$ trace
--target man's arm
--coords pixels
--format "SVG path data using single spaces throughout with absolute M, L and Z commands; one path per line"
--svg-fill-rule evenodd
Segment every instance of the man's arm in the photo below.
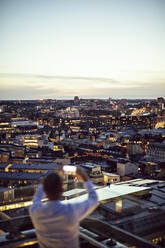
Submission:
M 79 168 L 77 170 L 77 175 L 76 175 L 78 179 L 84 182 L 84 185 L 88 192 L 88 199 L 82 202 L 78 203 L 72 204 L 73 213 L 75 217 L 79 220 L 81 220 L 86 217 L 97 207 L 99 203 L 98 202 L 98 198 L 96 192 L 93 187 L 93 183 L 90 181 L 88 176 L 84 171 Z
M 36 191 L 33 198 L 31 208 L 30 206 L 30 211 L 32 211 L 32 212 L 36 210 L 38 208 L 42 206 L 42 202 L 41 200 L 45 197 L 45 193 L 44 193 L 42 185 L 39 185 L 39 186 Z

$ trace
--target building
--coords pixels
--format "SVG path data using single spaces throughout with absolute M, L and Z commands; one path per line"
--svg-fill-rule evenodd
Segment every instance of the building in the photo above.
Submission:
M 112 184 L 120 182 L 120 175 L 116 174 L 103 171 L 102 172 L 102 173 L 104 177 L 104 184 L 107 184 L 109 181 L 111 185 Z
M 104 184 L 103 183 L 104 180 L 103 175 L 101 170 L 101 166 L 93 163 L 83 163 L 85 164 L 80 164 L 80 168 L 81 167 L 86 171 L 90 178 L 92 182 L 97 184 L 98 183 Z
M 134 163 L 128 162 L 118 162 L 117 165 L 117 174 L 119 174 L 121 176 L 132 175 L 136 175 L 138 172 L 138 165 Z
M 155 142 L 150 144 L 149 143 L 146 154 L 152 159 L 154 160 L 152 161 L 156 161 L 165 162 L 165 144 L 164 142 L 160 143 Z
M 162 111 L 163 108 L 164 110 L 164 98 L 163 97 L 159 97 L 158 99 L 157 97 L 158 110 L 161 111 Z
M 144 186 L 150 188 L 150 192 L 148 192 L 148 195 L 127 195 L 121 200 L 117 202 L 109 202 L 104 204 L 99 207 L 98 211 L 106 217 L 106 220 L 110 223 L 116 226 L 134 234 L 151 241 L 156 244 L 165 244 L 165 221 L 164 217 L 165 205 L 165 182 L 156 180 L 146 179 L 142 179 L 138 178 L 130 181 L 116 183 L 115 186 L 119 185 L 125 187 L 125 186 L 143 188 Z M 160 247 L 164 248 L 164 245 Z M 143 247 L 142 245 L 138 247 Z
M 127 152 L 129 155 L 142 154 L 143 152 L 143 151 L 140 145 L 138 144 L 132 143 L 128 143 L 127 146 Z
M 21 185 L 25 185 L 34 183 L 38 183 L 40 179 L 44 177 L 46 174 L 51 172 L 52 171 L 57 170 L 58 166 L 57 164 L 50 164 L 44 163 L 46 164 L 40 163 L 35 164 L 33 163 L 12 163 L 14 164 L 8 163 L 0 163 L 0 185 L 5 186 L 12 187 Z
M 76 105 L 80 103 L 80 100 L 78 96 L 75 96 L 74 99 L 74 104 L 76 104 Z

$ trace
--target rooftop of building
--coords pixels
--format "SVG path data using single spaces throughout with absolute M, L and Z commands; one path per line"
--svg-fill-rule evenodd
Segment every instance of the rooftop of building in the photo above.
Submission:
M 38 164 L 22 163 L 13 163 L 12 165 L 11 163 L 10 169 L 21 169 L 36 170 L 55 170 L 59 167 L 58 166 L 57 164 L 44 164 L 36 163 Z M 1 169 L 1 165 L 0 163 L 0 167 Z
M 24 172 L 18 173 L 20 172 L 16 173 L 18 172 L 0 172 L 0 180 L 22 180 L 20 181 L 27 180 L 39 180 L 44 177 L 44 174 L 42 173 L 30 173 Z
M 161 148 L 165 149 L 165 143 L 163 142 L 161 143 L 157 142 L 153 142 L 149 144 L 149 147 L 154 147 Z

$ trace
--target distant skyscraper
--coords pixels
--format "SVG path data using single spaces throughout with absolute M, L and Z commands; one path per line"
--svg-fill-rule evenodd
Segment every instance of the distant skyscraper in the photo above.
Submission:
M 74 99 L 74 103 L 76 104 L 80 103 L 78 102 L 80 101 L 78 96 L 75 96 Z
M 157 102 L 159 110 L 162 110 L 164 107 L 164 98 L 163 97 L 159 97 L 158 99 L 157 97 Z

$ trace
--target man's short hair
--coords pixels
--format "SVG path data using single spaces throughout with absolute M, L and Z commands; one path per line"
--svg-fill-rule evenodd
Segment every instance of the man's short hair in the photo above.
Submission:
M 43 185 L 43 189 L 46 194 L 50 200 L 58 200 L 61 196 L 63 190 L 62 185 L 62 181 L 61 177 L 55 172 L 53 172 L 49 174 L 44 178 Z

